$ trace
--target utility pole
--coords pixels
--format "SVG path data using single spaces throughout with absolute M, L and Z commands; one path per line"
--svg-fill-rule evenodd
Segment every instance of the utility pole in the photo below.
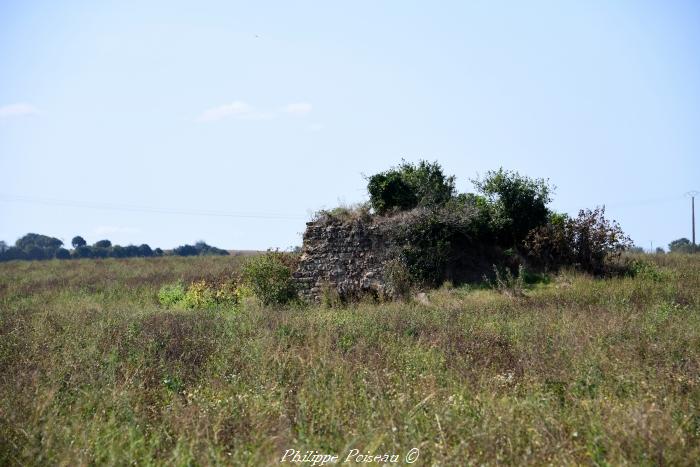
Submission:
M 691 212 L 692 234 L 692 244 L 694 248 L 696 246 L 695 227 L 695 219 L 694 200 L 695 196 L 700 195 L 700 192 L 696 191 L 690 191 L 686 193 L 686 196 L 691 198 Z

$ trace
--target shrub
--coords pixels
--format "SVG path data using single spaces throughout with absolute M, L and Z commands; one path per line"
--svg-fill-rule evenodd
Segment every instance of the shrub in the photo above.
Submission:
M 370 203 L 376 212 L 381 214 L 394 210 L 408 210 L 420 206 L 424 207 L 437 206 L 445 203 L 453 197 L 455 191 L 454 184 L 454 176 L 445 176 L 440 165 L 436 162 L 430 163 L 422 160 L 416 165 L 403 161 L 400 165 L 389 170 L 369 177 L 367 187 L 370 197 Z
M 166 285 L 162 286 L 158 293 L 158 299 L 161 305 L 168 307 L 180 307 L 188 309 L 202 309 L 213 308 L 219 306 L 235 306 L 240 302 L 241 294 L 234 280 L 224 282 L 217 284 L 210 283 L 205 280 L 198 280 L 193 282 L 185 289 L 181 283 Z
M 182 303 L 187 309 L 199 309 L 212 308 L 217 304 L 214 296 L 214 292 L 207 284 L 204 280 L 192 282 L 188 288 L 183 298 Z
M 480 235 L 475 218 L 478 214 L 470 204 L 453 200 L 439 208 L 431 209 L 419 208 L 392 219 L 388 226 L 388 236 L 394 244 L 392 256 L 401 262 L 406 269 L 413 283 L 417 285 L 436 286 L 449 279 L 460 283 L 465 272 L 473 267 L 475 261 L 484 254 L 485 250 L 477 239 Z
M 158 299 L 161 304 L 168 307 L 180 304 L 184 300 L 185 294 L 185 290 L 181 282 L 176 284 L 165 285 L 161 287 L 158 293 Z
M 604 215 L 604 208 L 597 208 L 593 210 L 580 210 L 577 218 L 554 218 L 546 225 L 532 230 L 528 236 L 525 243 L 528 254 L 532 261 L 548 269 L 557 269 L 563 266 L 573 266 L 595 275 L 603 275 L 612 272 L 615 260 L 619 258 L 622 252 L 631 246 L 632 242 L 624 233 L 617 222 L 606 219 Z
M 244 284 L 248 286 L 256 297 L 265 305 L 284 304 L 296 298 L 296 291 L 291 272 L 295 269 L 296 256 L 276 251 L 268 251 L 267 253 L 250 258 L 242 265 L 242 276 Z
M 535 228 L 546 224 L 550 212 L 547 207 L 554 189 L 545 179 L 535 179 L 521 175 L 517 172 L 506 171 L 501 168 L 497 171 L 489 171 L 483 180 L 477 179 L 472 181 L 476 188 L 488 199 L 492 207 L 492 220 L 493 228 L 503 245 L 520 247 L 530 231 Z
M 663 272 L 653 263 L 643 260 L 636 259 L 631 261 L 628 267 L 628 274 L 633 277 L 638 277 L 658 282 L 666 278 L 667 275 Z

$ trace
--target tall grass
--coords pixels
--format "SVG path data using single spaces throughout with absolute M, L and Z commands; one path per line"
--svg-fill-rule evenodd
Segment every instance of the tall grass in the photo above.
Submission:
M 667 255 L 642 257 L 649 265 L 634 277 L 600 280 L 567 272 L 512 297 L 488 289 L 446 288 L 431 292 L 420 302 L 351 305 L 344 308 L 266 308 L 249 299 L 242 306 L 197 310 L 166 309 L 158 303 L 157 293 L 164 284 L 226 277 L 238 269 L 239 259 L 231 257 L 22 262 L 0 264 L 0 464 L 213 464 L 262 465 L 278 463 L 287 448 L 344 454 L 353 448 L 374 453 L 405 453 L 413 447 L 421 450 L 417 465 L 510 464 L 696 464 L 700 458 L 700 257 Z

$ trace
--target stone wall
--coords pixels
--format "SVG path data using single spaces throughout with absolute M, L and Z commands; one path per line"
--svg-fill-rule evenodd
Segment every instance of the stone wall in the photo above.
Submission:
M 319 301 L 326 288 L 336 291 L 341 299 L 348 300 L 354 299 L 370 294 L 380 296 L 390 295 L 384 277 L 384 266 L 388 258 L 389 242 L 380 226 L 367 219 L 342 220 L 325 216 L 316 221 L 308 223 L 303 238 L 302 252 L 298 268 L 294 275 L 301 297 L 311 301 Z

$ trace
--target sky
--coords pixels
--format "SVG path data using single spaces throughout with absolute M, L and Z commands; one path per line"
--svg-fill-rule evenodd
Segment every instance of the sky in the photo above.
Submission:
M 0 238 L 10 243 L 30 231 L 64 239 L 80 234 L 90 243 L 107 237 L 114 243 L 169 248 L 199 240 L 226 249 L 286 248 L 300 244 L 305 224 L 316 210 L 367 200 L 365 177 L 406 161 L 439 161 L 446 173 L 456 175 L 458 191 L 473 191 L 470 180 L 500 166 L 533 177 L 548 178 L 557 187 L 551 208 L 571 214 L 602 204 L 639 246 L 655 248 L 691 234 L 690 201 L 683 193 L 700 187 L 700 3 L 677 1 L 410 2 L 406 1 L 295 2 L 60 1 L 0 1 Z

